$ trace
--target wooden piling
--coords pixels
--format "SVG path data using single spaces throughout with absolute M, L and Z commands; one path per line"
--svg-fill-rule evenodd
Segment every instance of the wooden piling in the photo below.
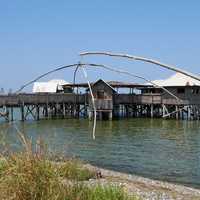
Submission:
M 63 103 L 63 118 L 67 117 L 66 116 L 66 107 L 64 101 Z
M 12 106 L 10 109 L 10 116 L 11 114 L 10 118 L 11 116 L 11 121 L 14 121 L 14 117 L 13 108 Z
M 40 106 L 38 105 L 36 105 L 36 120 L 39 121 L 40 119 Z
M 25 121 L 24 110 L 24 101 L 21 105 L 21 121 Z
M 151 111 L 151 118 L 155 117 L 154 116 L 154 108 L 153 104 L 150 105 L 151 109 L 150 107 Z

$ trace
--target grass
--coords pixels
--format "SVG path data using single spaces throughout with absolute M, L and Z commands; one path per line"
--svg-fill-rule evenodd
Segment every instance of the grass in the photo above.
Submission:
M 83 181 L 85 181 L 95 177 L 95 172 L 82 167 L 82 165 L 78 160 L 74 160 L 68 160 L 63 163 L 63 164 L 58 167 L 59 169 L 59 176 L 72 180 Z
M 99 185 L 88 186 L 83 182 L 95 177 L 95 172 L 85 169 L 79 161 L 75 160 L 68 160 L 61 163 L 52 162 L 43 150 L 37 147 L 38 150 L 33 152 L 31 142 L 26 140 L 24 136 L 20 136 L 23 142 L 25 150 L 19 153 L 11 153 L 6 156 L 0 156 L 0 199 L 3 200 L 69 200 L 135 200 L 135 197 L 130 197 L 125 193 L 121 187 L 108 185 L 105 186 Z

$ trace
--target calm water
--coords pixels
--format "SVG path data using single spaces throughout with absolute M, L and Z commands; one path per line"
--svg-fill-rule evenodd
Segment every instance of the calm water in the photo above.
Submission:
M 87 120 L 76 120 L 71 119 L 67 120 L 44 120 L 37 122 L 30 121 L 24 123 L 16 122 L 19 129 L 34 140 L 39 137 L 43 138 L 52 150 L 59 152 L 64 152 L 70 155 L 77 156 L 84 160 L 96 165 L 110 169 L 140 175 L 146 177 L 180 183 L 182 184 L 195 186 L 200 188 L 200 123 L 196 121 L 183 121 L 152 119 L 134 119 L 114 121 L 102 121 L 97 123 L 96 139 L 94 142 L 91 135 L 92 123 Z M 19 142 L 13 124 L 3 123 L 0 122 L 0 130 L 1 138 L 0 142 L 8 142 L 14 149 L 18 148 Z

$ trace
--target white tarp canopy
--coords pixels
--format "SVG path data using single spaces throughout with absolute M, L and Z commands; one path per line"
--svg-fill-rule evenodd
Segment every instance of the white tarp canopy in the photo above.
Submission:
M 63 90 L 63 87 L 61 86 L 66 85 L 70 83 L 65 81 L 66 80 L 58 79 L 54 79 L 52 80 L 51 80 L 47 83 L 53 83 L 57 84 L 58 90 Z
M 33 86 L 33 93 L 56 93 L 57 91 L 57 86 L 59 86 L 55 83 L 43 82 L 35 82 Z
M 175 73 L 175 74 L 164 80 L 157 80 L 151 81 L 154 83 L 160 86 L 196 86 L 194 85 L 200 86 L 200 81 L 197 80 L 187 76 L 180 73 Z
M 35 93 L 55 93 L 59 90 L 63 90 L 62 84 L 63 85 L 65 85 L 69 83 L 63 80 L 52 80 L 48 82 L 36 82 L 34 83 L 32 92 Z

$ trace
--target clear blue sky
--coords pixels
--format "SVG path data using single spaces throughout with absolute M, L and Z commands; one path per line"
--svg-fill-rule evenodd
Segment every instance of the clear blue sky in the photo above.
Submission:
M 116 0 L 88 0 L 80 1 L 61 0 L 57 1 L 37 0 L 32 1 L 22 0 L 11 0 L 13 1 L 0 0 L 0 87 L 16 89 L 25 82 L 46 71 L 58 66 L 74 63 L 79 60 L 78 53 L 82 51 L 108 51 L 126 53 L 153 58 L 169 64 L 173 64 L 195 73 L 199 73 L 200 59 L 199 60 L 200 48 L 200 1 L 196 0 L 191 1 L 175 0 L 162 1 L 158 0 L 128 0 L 124 1 Z M 84 58 L 84 61 L 108 64 L 118 67 L 127 69 L 134 73 L 140 74 L 148 78 L 155 79 L 164 78 L 171 74 L 170 72 L 151 65 L 137 62 L 123 61 L 110 58 L 100 57 Z M 100 70 L 93 71 L 89 70 L 90 79 L 93 80 L 99 77 L 106 79 L 116 80 L 126 80 L 126 77 L 122 77 L 118 75 Z M 65 80 L 72 81 L 72 71 L 68 70 L 49 77 L 46 79 L 57 78 L 64 78 Z M 139 80 L 127 78 L 127 80 L 135 82 L 142 82 Z M 80 73 L 79 77 L 82 81 Z

